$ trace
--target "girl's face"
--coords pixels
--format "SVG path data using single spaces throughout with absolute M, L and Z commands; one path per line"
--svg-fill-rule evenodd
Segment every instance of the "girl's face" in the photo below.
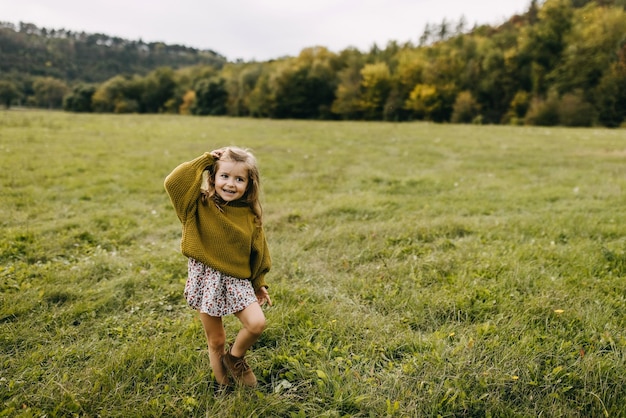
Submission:
M 226 161 L 219 161 L 219 167 L 215 175 L 215 188 L 216 192 L 225 202 L 229 202 L 237 200 L 243 197 L 247 189 L 249 181 L 248 171 L 246 165 L 240 162 Z

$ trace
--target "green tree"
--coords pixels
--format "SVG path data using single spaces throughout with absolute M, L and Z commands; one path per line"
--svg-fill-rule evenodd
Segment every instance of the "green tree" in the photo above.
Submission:
M 249 96 L 249 105 L 250 115 L 256 117 L 268 117 L 273 115 L 275 104 L 274 94 L 270 85 L 270 74 L 272 66 L 267 66 L 263 69 L 266 70 L 261 74 Z
M 362 111 L 365 119 L 382 119 L 384 108 L 392 86 L 390 71 L 388 65 L 384 62 L 378 62 L 374 64 L 368 64 L 363 67 L 361 71 L 361 75 L 362 79 L 361 84 L 362 88 L 361 103 Z
M 228 93 L 226 89 L 226 82 L 222 77 L 216 76 L 208 79 L 203 79 L 198 81 L 194 89 L 195 93 L 195 101 L 191 109 L 192 113 L 196 115 L 225 115 L 227 110 Z
M 411 111 L 411 116 L 419 119 L 430 120 L 436 122 L 442 122 L 450 120 L 456 95 L 454 86 L 449 84 L 440 86 L 429 84 L 419 84 L 414 87 L 405 103 L 405 107 Z
M 35 80 L 33 84 L 33 88 L 37 104 L 42 107 L 53 108 L 61 108 L 63 103 L 63 99 L 69 89 L 67 85 L 64 81 L 50 77 L 43 77 Z
M 598 85 L 594 90 L 595 106 L 598 111 L 598 116 L 599 122 L 608 127 L 615 127 L 619 126 L 626 121 L 626 45 L 618 52 L 619 60 L 611 65 L 608 71 L 605 72 Z
M 362 108 L 361 104 L 362 96 L 361 86 L 362 80 L 361 70 L 363 67 L 363 62 L 362 57 L 358 51 L 352 50 L 342 51 L 340 57 L 343 63 L 343 68 L 337 73 L 338 83 L 335 92 L 335 98 L 331 107 L 331 111 L 342 119 L 362 119 Z
M 425 48 L 420 48 L 418 49 L 406 49 L 399 52 L 396 58 L 398 63 L 395 73 L 395 78 L 399 84 L 406 93 L 407 98 L 408 94 L 414 86 L 423 82 L 423 75 L 424 69 L 427 65 L 428 59 L 425 55 Z
M 500 48 L 490 39 L 481 39 L 474 59 L 476 60 L 478 76 L 473 75 L 468 77 L 468 83 L 463 86 L 475 92 L 475 98 L 485 110 L 485 115 L 488 122 L 499 122 L 506 109 L 506 105 L 510 99 L 508 96 L 507 75 L 506 65 L 504 51 Z
M 97 87 L 90 85 L 80 84 L 75 86 L 70 94 L 66 95 L 63 102 L 63 110 L 75 112 L 92 112 L 92 99 Z
M 227 114 L 234 116 L 246 116 L 250 114 L 250 95 L 254 89 L 257 82 L 263 71 L 263 65 L 259 63 L 252 63 L 248 64 L 242 63 L 237 64 L 230 64 L 224 67 L 220 74 L 226 81 L 226 88 L 228 92 Z
M 8 110 L 14 101 L 21 97 L 21 93 L 16 84 L 10 81 L 6 80 L 0 80 L 0 101 Z
M 181 103 L 179 107 L 179 113 L 185 115 L 191 114 L 191 110 L 195 103 L 196 98 L 195 91 L 189 90 L 182 96 Z
M 315 116 L 315 104 L 306 94 L 313 93 L 307 77 L 308 69 L 304 67 L 289 67 L 282 70 L 274 79 L 274 97 L 275 99 L 272 116 L 279 118 L 302 118 L 309 119 Z
M 438 111 L 441 106 L 441 102 L 438 94 L 437 87 L 433 85 L 421 84 L 417 84 L 411 92 L 405 104 L 406 107 L 412 111 L 414 116 L 418 119 L 430 119 L 432 114 Z
M 162 67 L 150 73 L 143 79 L 141 97 L 140 95 L 141 111 L 144 113 L 159 113 L 166 111 L 166 105 L 174 96 L 176 88 L 176 83 L 174 79 L 174 73 L 172 69 L 168 67 Z
M 542 95 L 547 92 L 549 85 L 546 75 L 555 68 L 561 59 L 561 55 L 566 46 L 566 38 L 572 26 L 573 9 L 569 0 L 547 0 L 539 10 L 536 23 L 524 28 L 520 36 L 520 43 L 519 66 L 525 68 L 532 85 L 532 93 Z
M 573 92 L 567 93 L 562 96 L 558 107 L 559 117 L 559 124 L 564 126 L 577 127 L 588 127 L 593 125 L 595 118 L 595 112 L 593 106 L 589 103 L 585 101 L 583 92 L 579 90 Z
M 505 123 L 509 123 L 517 125 L 523 122 L 525 116 L 529 108 L 531 100 L 530 94 L 525 91 L 521 90 L 516 93 L 514 97 L 509 104 L 509 108 L 503 121 Z
M 447 42 L 431 47 L 426 56 L 425 65 L 422 72 L 422 77 L 423 83 L 441 86 L 453 84 L 457 84 L 460 79 L 460 75 L 464 74 L 466 67 L 466 63 L 460 49 L 455 46 L 453 42 Z
M 574 16 L 574 25 L 568 37 L 568 47 L 564 52 L 562 61 L 549 76 L 561 94 L 577 91 L 574 96 L 568 96 L 570 100 L 579 98 L 585 102 L 593 102 L 598 108 L 603 106 L 610 98 L 615 96 L 615 92 L 605 91 L 609 98 L 598 96 L 596 88 L 602 80 L 608 81 L 610 76 L 604 78 L 604 74 L 611 71 L 612 65 L 618 58 L 620 49 L 625 41 L 623 29 L 626 25 L 626 11 L 620 7 L 600 7 L 594 3 L 589 3 L 584 8 L 577 10 Z
M 404 106 L 406 100 L 406 96 L 401 85 L 392 76 L 392 86 L 384 105 L 382 117 L 387 121 L 395 121 L 406 120 L 408 117 L 408 113 Z
M 274 99 L 273 117 L 282 118 L 301 118 L 305 119 L 320 118 L 329 118 L 331 105 L 335 97 L 336 80 L 335 71 L 335 55 L 322 47 L 303 49 L 297 58 L 286 60 L 278 66 L 273 78 L 272 86 Z
M 106 112 L 125 113 L 140 112 L 140 103 L 143 90 L 143 81 L 141 77 L 137 76 L 131 77 L 117 76 L 110 79 L 98 86 L 92 97 L 92 108 L 94 112 Z
M 410 118 L 412 111 L 405 106 L 409 95 L 415 86 L 423 82 L 425 69 L 429 64 L 426 56 L 426 48 L 403 48 L 395 57 L 396 65 L 391 77 L 392 79 L 392 87 L 386 102 L 384 112 L 384 116 L 385 120 L 405 120 Z
M 476 120 L 480 113 L 480 106 L 470 91 L 462 91 L 457 96 L 453 106 L 453 110 L 451 120 L 454 123 L 470 123 Z
M 583 8 L 575 10 L 572 29 L 566 37 L 567 46 L 562 53 L 562 59 L 548 76 L 552 83 L 561 94 L 581 89 L 588 97 L 591 90 L 597 86 L 605 71 L 611 68 L 611 64 L 617 60 L 619 50 L 625 40 L 626 12 L 623 8 L 615 7 L 600 7 L 595 3 L 589 3 Z
M 559 124 L 559 98 L 557 92 L 553 90 L 548 95 L 546 99 L 538 97 L 533 98 L 528 111 L 525 117 L 525 124 L 529 125 L 546 126 L 555 126 Z

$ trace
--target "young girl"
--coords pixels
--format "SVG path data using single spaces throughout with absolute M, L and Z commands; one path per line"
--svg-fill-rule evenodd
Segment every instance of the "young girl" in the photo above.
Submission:
M 198 311 L 207 339 L 211 366 L 218 384 L 229 385 L 229 375 L 237 382 L 249 386 L 256 386 L 257 380 L 244 358 L 245 353 L 257 340 L 265 327 L 265 317 L 261 307 L 266 301 L 271 307 L 271 302 L 264 277 L 269 270 L 271 263 L 262 223 L 262 211 L 259 199 L 259 173 L 254 156 L 246 150 L 234 147 L 225 147 L 204 154 L 175 168 L 165 179 L 165 186 L 182 226 L 181 251 L 188 259 L 188 277 L 185 288 L 185 296 L 189 305 Z M 243 324 L 228 352 L 225 351 L 225 331 L 221 317 L 233 313 Z

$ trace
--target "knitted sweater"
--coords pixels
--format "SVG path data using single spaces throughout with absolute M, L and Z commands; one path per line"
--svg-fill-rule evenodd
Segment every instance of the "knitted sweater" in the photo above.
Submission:
M 201 203 L 201 190 L 202 172 L 214 163 L 214 158 L 207 152 L 191 161 L 183 163 L 177 167 L 166 177 L 164 185 L 182 225 L 181 251 L 186 256 L 197 260 L 212 268 L 232 277 L 251 280 L 254 290 L 266 285 L 264 277 L 271 267 L 271 260 L 263 228 L 256 225 L 253 211 L 245 202 L 235 201 L 223 206 L 221 211 L 211 200 L 206 204 Z

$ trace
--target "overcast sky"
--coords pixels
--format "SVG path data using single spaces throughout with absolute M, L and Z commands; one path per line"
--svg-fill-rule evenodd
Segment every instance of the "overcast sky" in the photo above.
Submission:
M 457 23 L 462 15 L 470 28 L 474 23 L 497 25 L 513 15 L 527 11 L 530 0 L 246 0 L 0 0 L 0 21 L 18 24 L 21 20 L 42 27 L 92 33 L 102 33 L 127 39 L 178 44 L 201 49 L 212 49 L 232 61 L 238 59 L 263 61 L 288 55 L 295 56 L 305 47 L 325 46 L 335 53 L 351 46 L 365 52 L 375 43 L 380 47 L 385 47 L 389 41 L 394 40 L 401 44 L 408 41 L 417 44 L 426 24 L 447 21 Z

